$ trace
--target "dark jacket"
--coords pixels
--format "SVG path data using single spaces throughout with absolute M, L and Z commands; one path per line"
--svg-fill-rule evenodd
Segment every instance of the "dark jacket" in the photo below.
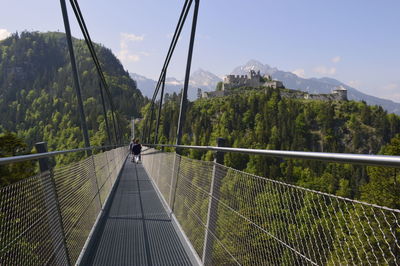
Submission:
M 141 152 L 142 146 L 139 144 L 134 144 L 132 147 L 132 153 L 135 155 L 139 155 Z

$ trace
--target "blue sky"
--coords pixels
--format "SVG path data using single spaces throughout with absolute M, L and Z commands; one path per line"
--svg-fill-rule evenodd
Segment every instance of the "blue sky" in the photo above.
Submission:
M 333 1 L 309 0 L 281 0 L 277 1 L 265 0 L 201 0 L 197 34 L 192 69 L 202 68 L 221 76 L 227 74 L 235 67 L 245 63 L 250 59 L 255 59 L 285 71 L 291 71 L 303 77 L 333 77 L 366 93 L 400 102 L 400 14 L 400 0 L 337 0 Z M 80 4 L 93 40 L 111 48 L 128 70 L 152 78 L 158 77 L 184 0 L 124 0 L 114 1 L 96 0 L 81 0 Z M 52 31 L 64 31 L 59 2 L 54 0 L 42 0 L 38 1 L 26 0 L 0 0 L 0 40 L 12 32 L 25 30 Z M 183 78 L 187 51 L 189 27 L 188 23 L 182 36 L 169 70 L 169 76 Z M 81 37 L 79 30 L 70 9 L 70 18 L 74 36 Z

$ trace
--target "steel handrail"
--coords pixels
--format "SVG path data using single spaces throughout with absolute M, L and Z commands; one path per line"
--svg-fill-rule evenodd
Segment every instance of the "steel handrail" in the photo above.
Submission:
M 2 165 L 12 163 L 20 162 L 38 159 L 50 157 L 54 157 L 58 155 L 61 155 L 69 153 L 86 151 L 89 150 L 98 150 L 103 149 L 121 147 L 126 145 L 110 145 L 108 146 L 94 146 L 85 148 L 81 148 L 69 150 L 57 151 L 48 152 L 44 153 L 40 153 L 25 155 L 16 156 L 8 157 L 4 157 L 0 158 L 0 165 Z
M 180 145 L 158 144 L 143 144 L 144 146 L 153 147 L 166 147 L 182 149 L 189 149 L 224 152 L 249 154 L 254 155 L 262 155 L 272 157 L 313 160 L 323 161 L 335 163 L 343 163 L 356 164 L 380 166 L 400 168 L 400 156 L 380 155 L 351 154 L 345 153 L 337 153 L 315 152 L 292 151 L 274 150 L 253 149 L 220 147 L 212 146 L 200 146 Z

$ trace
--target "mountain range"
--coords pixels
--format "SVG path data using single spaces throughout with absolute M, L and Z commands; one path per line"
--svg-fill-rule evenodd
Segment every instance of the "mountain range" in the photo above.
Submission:
M 348 98 L 351 100 L 364 101 L 370 105 L 379 105 L 389 112 L 392 113 L 400 114 L 400 104 L 389 100 L 380 98 L 366 94 L 338 80 L 331 78 L 302 78 L 290 72 L 280 70 L 276 68 L 260 62 L 256 60 L 250 60 L 245 64 L 234 68 L 231 74 L 238 75 L 245 75 L 251 70 L 259 71 L 263 74 L 269 74 L 274 79 L 282 81 L 286 88 L 304 91 L 315 94 L 322 93 L 330 93 L 334 87 L 341 85 L 348 90 Z M 188 94 L 189 99 L 194 100 L 197 95 L 197 88 L 200 88 L 204 91 L 211 91 L 215 90 L 216 84 L 223 79 L 208 71 L 199 69 L 190 75 L 190 84 Z M 130 73 L 131 77 L 137 81 L 137 86 L 147 98 L 152 96 L 156 83 L 156 81 L 134 73 Z M 183 85 L 183 81 L 179 80 L 175 78 L 169 77 L 166 81 L 167 92 L 179 92 Z
M 205 91 L 211 91 L 215 90 L 216 84 L 223 79 L 210 72 L 202 69 L 198 69 L 190 75 L 189 87 L 188 94 L 188 98 L 192 100 L 196 99 L 197 95 L 197 89 L 200 88 Z M 130 73 L 131 78 L 135 80 L 139 89 L 140 89 L 143 95 L 152 98 L 153 94 L 157 81 L 135 73 Z M 179 80 L 173 77 L 166 77 L 166 92 L 171 93 L 175 92 L 178 93 L 183 88 L 184 82 L 183 80 Z

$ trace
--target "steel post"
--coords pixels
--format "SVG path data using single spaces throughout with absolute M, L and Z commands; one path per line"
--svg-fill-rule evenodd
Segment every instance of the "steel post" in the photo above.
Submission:
M 47 214 L 48 224 L 55 223 L 55 227 L 49 226 L 51 235 L 52 235 L 51 239 L 54 251 L 55 264 L 62 265 L 65 261 L 69 265 L 71 265 L 71 261 L 70 261 L 62 219 L 61 210 L 59 204 L 59 200 L 57 192 L 55 183 L 54 176 L 50 167 L 49 160 L 48 158 L 39 158 L 39 165 L 40 171 L 43 176 L 41 179 L 43 184 L 43 188 L 47 187 L 44 177 L 48 176 L 50 181 L 50 189 L 44 189 L 44 195 Z M 36 149 L 38 153 L 47 153 L 47 146 L 46 142 L 40 142 L 35 144 Z M 62 238 L 62 242 L 60 244 L 58 241 L 60 234 Z M 61 246 L 63 252 L 57 252 Z M 54 205 L 56 205 L 56 215 L 54 212 Z
M 169 198 L 169 205 L 172 212 L 174 211 L 174 206 L 176 193 L 176 189 L 177 187 L 179 174 L 180 166 L 180 158 L 178 154 L 175 154 L 173 163 L 173 167 L 171 179 L 171 184 Z
M 97 190 L 97 194 L 99 201 L 101 210 L 102 208 L 103 210 L 103 205 L 102 201 L 100 197 L 100 187 L 98 181 L 96 169 L 96 163 L 95 165 L 94 155 L 91 155 L 93 168 L 93 177 L 95 180 L 95 182 Z
M 218 206 L 220 186 L 221 186 L 221 181 L 222 177 L 218 176 L 217 175 L 218 168 L 218 164 L 223 164 L 224 160 L 224 154 L 221 152 L 216 152 L 215 155 L 212 177 L 210 188 L 210 195 L 207 217 L 206 229 L 204 243 L 204 247 L 202 256 L 202 260 L 203 264 L 206 264 L 206 259 L 211 257 L 212 255 L 213 246 L 214 238 L 213 234 L 215 234 L 217 225 Z M 226 141 L 222 138 L 218 138 L 217 143 L 217 147 L 223 147 Z

